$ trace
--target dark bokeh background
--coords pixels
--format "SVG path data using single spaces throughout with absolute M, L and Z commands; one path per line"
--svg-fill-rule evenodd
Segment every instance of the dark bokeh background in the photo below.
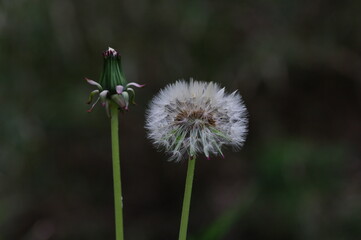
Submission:
M 71 240 L 114 239 L 113 202 L 109 120 L 100 105 L 89 115 L 85 101 L 92 88 L 83 80 L 84 76 L 97 80 L 102 67 L 101 52 L 111 45 L 122 54 L 124 72 L 128 80 L 147 84 L 146 88 L 137 91 L 137 105 L 121 117 L 120 131 L 126 238 L 137 240 L 162 240 L 177 239 L 179 221 L 187 163 L 168 163 L 163 153 L 157 152 L 146 138 L 144 112 L 149 101 L 160 88 L 180 78 L 219 82 L 231 92 L 238 88 L 249 110 L 250 119 L 249 136 L 241 152 L 225 151 L 226 159 L 199 159 L 196 169 L 189 230 L 190 240 L 258 240 L 263 239 L 290 240 L 344 240 L 361 239 L 361 22 L 361 1 L 291 1 L 223 1 L 125 0 L 121 1 L 49 0 L 0 0 L 0 240 Z

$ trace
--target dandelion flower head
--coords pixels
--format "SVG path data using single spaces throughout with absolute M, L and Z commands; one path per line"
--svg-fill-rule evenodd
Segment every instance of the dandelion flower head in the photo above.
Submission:
M 225 93 L 225 88 L 221 88 L 218 84 L 211 82 L 201 82 L 192 79 L 188 82 L 181 80 L 168 85 L 157 94 L 151 102 L 147 113 L 146 128 L 148 131 L 148 136 L 156 146 L 163 150 L 170 155 L 170 160 L 180 161 L 181 159 L 193 157 L 199 154 L 204 154 L 209 160 L 210 154 L 223 156 L 222 149 L 222 145 L 228 145 L 238 149 L 243 145 L 247 131 L 247 111 L 240 96 L 236 91 L 230 94 Z

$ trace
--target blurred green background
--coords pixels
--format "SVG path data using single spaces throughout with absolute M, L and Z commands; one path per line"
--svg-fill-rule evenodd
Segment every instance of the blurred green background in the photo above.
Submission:
M 153 95 L 166 85 L 180 78 L 219 82 L 229 91 L 239 90 L 249 111 L 250 121 L 248 140 L 241 152 L 225 151 L 226 159 L 198 159 L 190 217 L 189 234 L 191 240 L 314 240 L 361 240 L 361 1 L 291 0 L 224 1 L 124 0 L 120 1 L 50 0 L 0 0 L 0 240 L 71 240 L 114 239 L 113 199 L 109 120 L 100 105 L 89 115 L 85 102 L 92 87 L 84 82 L 84 77 L 98 80 L 102 66 L 101 52 L 111 45 L 122 54 L 123 67 L 127 80 L 147 84 L 146 88 L 137 90 L 137 104 L 121 117 L 120 140 L 126 239 L 143 240 L 162 240 L 177 239 L 187 163 L 169 163 L 163 153 L 156 151 L 146 138 L 144 111 Z

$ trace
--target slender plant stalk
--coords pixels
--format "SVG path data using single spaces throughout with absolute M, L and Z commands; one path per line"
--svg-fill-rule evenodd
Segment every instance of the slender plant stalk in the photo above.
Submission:
M 192 190 L 193 181 L 196 158 L 194 157 L 188 160 L 187 174 L 185 188 L 183 203 L 181 219 L 179 235 L 179 240 L 186 240 L 187 234 L 188 221 L 189 217 L 190 205 Z
M 118 108 L 116 104 L 110 103 L 111 121 L 111 137 L 112 151 L 113 173 L 114 199 L 115 209 L 115 222 L 116 236 L 116 240 L 124 240 L 123 221 L 123 210 L 121 184 L 120 162 L 119 151 L 119 147 L 118 124 Z

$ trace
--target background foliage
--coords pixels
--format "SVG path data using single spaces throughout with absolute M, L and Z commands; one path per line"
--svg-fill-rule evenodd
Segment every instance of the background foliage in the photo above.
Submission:
M 137 92 L 137 105 L 121 117 L 121 159 L 124 189 L 126 239 L 147 240 L 177 239 L 186 164 L 167 163 L 165 156 L 154 149 L 146 138 L 144 112 L 149 101 L 160 88 L 180 78 L 219 82 L 230 91 L 239 89 L 249 110 L 250 126 L 248 140 L 241 152 L 226 151 L 226 159 L 199 159 L 197 164 L 189 230 L 192 240 L 256 240 L 261 239 L 316 240 L 360 239 L 361 233 L 361 40 L 360 1 L 290 0 L 224 1 L 124 0 L 120 1 L 50 0 L 0 0 L 0 240 L 55 240 L 110 239 L 114 237 L 112 181 L 109 120 L 99 106 L 89 115 L 85 103 L 91 88 L 83 81 L 84 76 L 97 80 L 102 67 L 101 52 L 109 46 L 116 48 L 122 55 L 124 72 L 128 80 L 148 84 Z

